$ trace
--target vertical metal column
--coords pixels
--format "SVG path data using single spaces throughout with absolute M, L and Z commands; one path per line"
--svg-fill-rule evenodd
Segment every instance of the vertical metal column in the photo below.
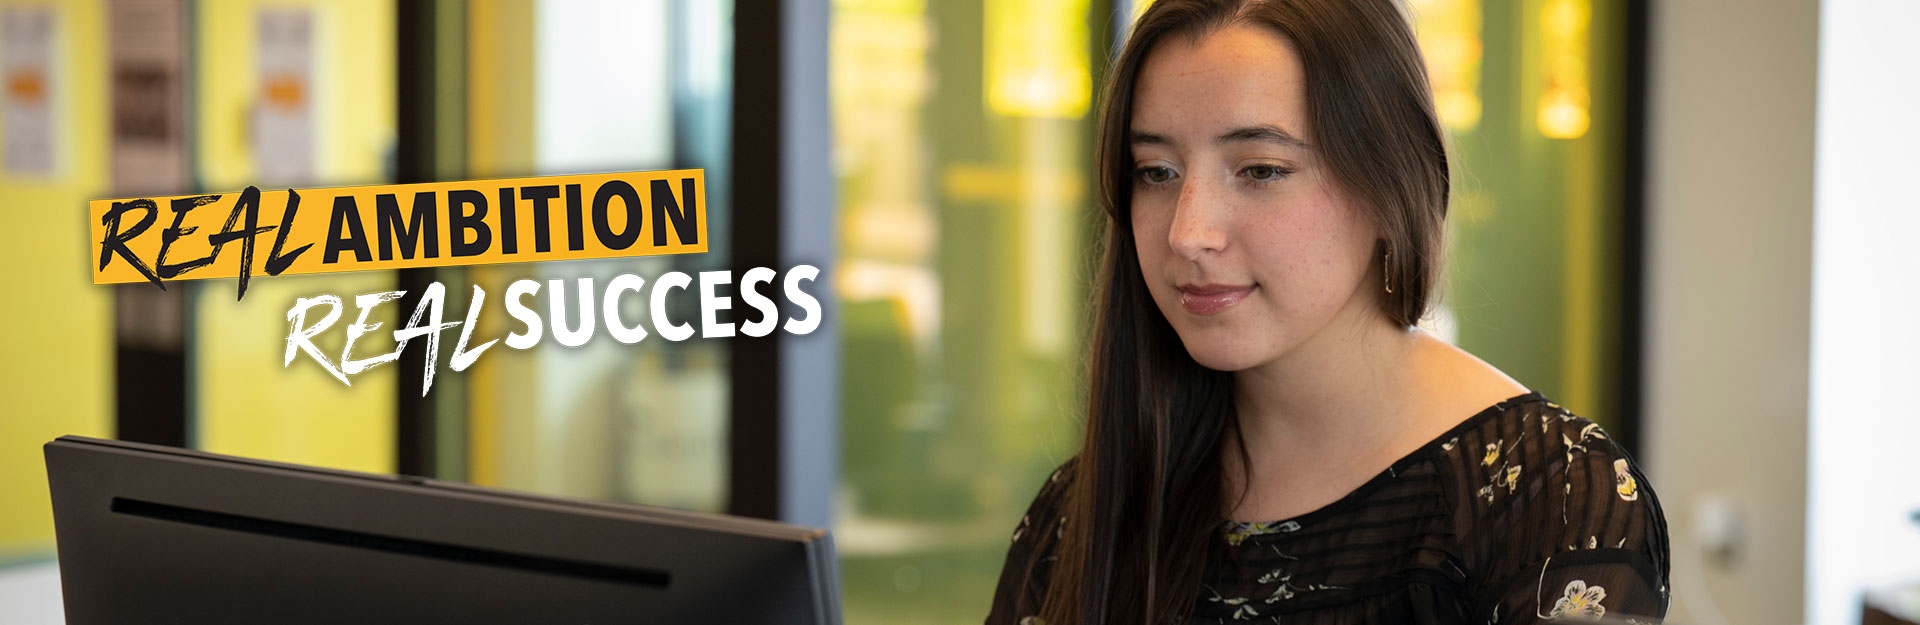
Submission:
M 1649 31 L 1650 6 L 1647 0 L 1627 0 L 1624 50 L 1626 54 L 1622 150 L 1618 156 L 1624 160 L 1622 185 L 1620 295 L 1615 314 L 1620 318 L 1620 367 L 1617 409 L 1622 432 L 1616 435 L 1627 450 L 1644 458 L 1640 445 L 1644 410 L 1646 283 L 1646 223 L 1648 154 L 1647 134 Z
M 839 331 L 830 278 L 837 255 L 835 199 L 831 155 L 828 66 L 829 3 L 825 0 L 743 0 L 735 7 L 732 169 L 734 173 L 732 254 L 737 272 L 761 265 L 784 272 L 804 263 L 821 269 L 820 278 L 807 289 L 823 303 L 823 324 L 808 336 L 795 336 L 778 330 L 764 338 L 733 337 L 731 367 L 730 491 L 728 508 L 731 513 L 823 527 L 829 525 L 839 465 Z
M 394 183 L 415 183 L 457 179 L 464 175 L 465 135 L 465 4 L 446 0 L 396 1 L 396 145 Z M 423 398 L 421 391 L 426 366 L 424 341 L 405 350 L 398 361 L 396 400 L 396 473 L 459 479 L 463 464 L 457 453 L 441 453 L 443 439 L 464 437 L 464 387 L 458 384 L 457 376 L 437 376 L 434 391 Z M 399 270 L 397 288 L 407 293 L 393 309 L 400 315 L 396 323 L 403 323 L 417 306 L 425 289 L 442 276 L 459 273 L 426 268 Z M 447 292 L 445 315 L 457 319 L 464 313 L 465 291 L 456 285 Z M 444 446 L 450 452 L 465 448 L 463 444 Z

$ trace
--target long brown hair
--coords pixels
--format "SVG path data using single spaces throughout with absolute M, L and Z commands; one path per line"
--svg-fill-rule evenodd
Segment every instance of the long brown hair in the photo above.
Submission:
M 1048 625 L 1107 625 L 1111 623 L 1162 623 L 1190 612 L 1199 593 L 1205 563 L 1224 542 L 1217 537 L 1229 505 L 1223 486 L 1222 445 L 1238 440 L 1231 373 L 1209 370 L 1193 360 L 1151 298 L 1139 264 L 1130 216 L 1133 165 L 1128 137 L 1136 81 L 1149 50 L 1168 36 L 1196 40 L 1229 25 L 1244 24 L 1265 29 L 1287 41 L 1302 62 L 1312 139 L 1339 188 L 1371 216 L 1382 239 L 1385 277 L 1395 288 L 1381 297 L 1384 316 L 1405 327 L 1424 315 L 1436 276 L 1450 185 L 1446 153 L 1422 59 L 1408 21 L 1392 0 L 1159 0 L 1142 15 L 1114 65 L 1105 90 L 1096 147 L 1099 202 L 1109 219 L 1095 297 L 1096 312 L 1088 373 L 1090 395 L 1083 442 L 1067 489 L 1063 539 L 1041 616 Z

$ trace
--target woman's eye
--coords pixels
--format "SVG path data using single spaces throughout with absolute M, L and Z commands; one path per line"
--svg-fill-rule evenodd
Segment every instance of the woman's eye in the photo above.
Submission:
M 1258 181 L 1271 181 L 1283 178 L 1291 172 L 1283 168 L 1272 165 L 1254 165 L 1243 170 L 1244 174 L 1251 179 Z
M 1166 167 L 1156 167 L 1143 167 L 1136 169 L 1135 175 L 1137 179 L 1148 184 L 1160 184 L 1168 181 L 1172 179 L 1173 173 L 1171 169 Z

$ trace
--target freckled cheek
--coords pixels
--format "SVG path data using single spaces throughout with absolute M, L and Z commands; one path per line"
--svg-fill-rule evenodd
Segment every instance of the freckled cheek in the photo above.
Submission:
M 1336 288 L 1335 279 L 1352 260 L 1345 257 L 1343 241 L 1353 236 L 1345 222 L 1333 207 L 1306 205 L 1277 210 L 1273 218 L 1250 223 L 1245 232 L 1265 280 L 1272 282 L 1276 290 L 1297 297 L 1319 297 Z
M 1168 239 L 1170 222 L 1164 211 L 1136 209 L 1132 213 L 1131 226 L 1141 267 L 1151 276 L 1161 263 L 1172 253 Z

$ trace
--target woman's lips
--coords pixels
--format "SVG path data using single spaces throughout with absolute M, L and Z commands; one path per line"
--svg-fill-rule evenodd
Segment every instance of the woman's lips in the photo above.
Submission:
M 1190 285 L 1180 286 L 1182 307 L 1190 313 L 1205 316 L 1217 314 L 1235 305 L 1249 296 L 1255 287 L 1251 285 L 1240 286 L 1207 284 L 1209 285 Z

